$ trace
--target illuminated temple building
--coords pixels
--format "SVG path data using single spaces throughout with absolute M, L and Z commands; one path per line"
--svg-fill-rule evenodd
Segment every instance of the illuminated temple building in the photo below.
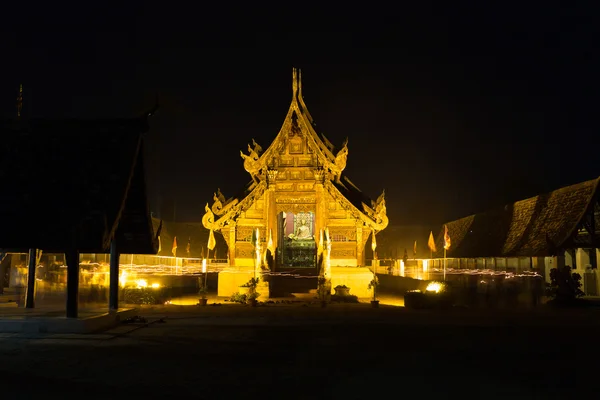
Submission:
M 365 244 L 370 236 L 386 228 L 388 224 L 384 194 L 380 195 L 375 201 L 367 197 L 343 174 L 348 156 L 347 142 L 337 148 L 323 136 L 315 131 L 315 124 L 302 97 L 302 85 L 300 71 L 293 69 L 293 97 L 282 127 L 272 143 L 265 150 L 253 140 L 246 152 L 241 152 L 244 167 L 252 179 L 240 196 L 228 198 L 219 191 L 215 193 L 212 204 L 206 204 L 203 224 L 205 228 L 222 234 L 228 246 L 229 269 L 219 274 L 219 296 L 229 295 L 253 276 L 258 259 L 262 260 L 260 269 L 279 274 L 288 273 L 303 276 L 315 276 L 319 274 L 318 255 L 326 244 L 330 245 L 328 252 L 332 284 L 347 284 L 353 288 L 353 293 L 358 295 L 365 290 L 372 275 L 365 266 Z M 261 249 L 258 257 L 252 240 L 257 237 Z M 267 252 L 272 256 L 271 262 L 265 261 Z

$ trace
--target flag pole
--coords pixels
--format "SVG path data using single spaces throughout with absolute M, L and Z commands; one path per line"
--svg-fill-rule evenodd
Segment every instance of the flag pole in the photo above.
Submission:
M 444 246 L 444 261 L 443 274 L 443 278 L 445 282 L 446 280 L 446 249 Z

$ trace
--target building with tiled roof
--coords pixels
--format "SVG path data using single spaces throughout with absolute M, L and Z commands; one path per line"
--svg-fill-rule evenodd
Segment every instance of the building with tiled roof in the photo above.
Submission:
M 450 246 L 446 253 L 448 266 L 463 267 L 468 263 L 497 267 L 500 262 L 503 268 L 535 269 L 546 275 L 550 266 L 565 263 L 580 271 L 597 267 L 597 250 L 599 246 L 600 228 L 599 185 L 600 178 L 598 178 L 565 187 L 481 213 L 468 216 L 445 224 L 450 238 Z M 442 259 L 444 244 L 444 225 L 436 239 L 437 257 Z
M 0 133 L 3 143 L 0 149 L 0 179 L 4 187 L 0 198 L 0 254 L 29 252 L 30 256 L 40 250 L 46 253 L 65 254 L 67 266 L 67 316 L 77 316 L 77 300 L 80 253 L 102 253 L 157 254 L 159 229 L 154 229 L 147 200 L 143 145 L 145 134 L 148 130 L 148 113 L 136 118 L 89 120 L 48 120 L 36 119 L 0 121 Z M 33 293 L 34 278 L 30 278 L 28 292 Z M 116 288 L 119 273 L 111 274 Z M 112 299 L 112 305 L 117 308 L 116 293 Z M 36 263 L 30 262 L 30 271 L 35 271 Z M 6 268 L 6 263 L 1 263 L 0 272 Z M 27 306 L 34 306 L 30 298 Z M 118 272 L 118 256 L 115 267 Z

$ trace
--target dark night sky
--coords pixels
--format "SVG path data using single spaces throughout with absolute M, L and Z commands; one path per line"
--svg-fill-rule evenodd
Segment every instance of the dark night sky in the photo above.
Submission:
M 204 9 L 194 3 L 150 5 L 76 9 L 58 8 L 5 12 L 2 24 L 3 78 L 0 82 L 0 117 L 14 117 L 17 84 L 25 83 L 25 117 L 129 117 L 151 107 L 158 92 L 161 108 L 151 121 L 147 153 L 148 174 L 153 208 L 159 199 L 176 201 L 178 220 L 198 221 L 217 186 L 229 197 L 237 193 L 249 179 L 238 153 L 254 138 L 266 148 L 280 128 L 291 99 L 291 67 L 302 67 L 305 100 L 321 131 L 336 145 L 349 137 L 348 177 L 373 198 L 385 187 L 391 225 L 438 223 L 600 175 L 597 153 L 600 60 L 597 29 L 594 25 L 595 8 L 585 6 L 562 8 L 545 1 L 543 8 L 483 8 L 423 5 L 417 8 L 344 11 L 301 6 L 296 10 L 242 10 L 228 3 L 228 10 Z

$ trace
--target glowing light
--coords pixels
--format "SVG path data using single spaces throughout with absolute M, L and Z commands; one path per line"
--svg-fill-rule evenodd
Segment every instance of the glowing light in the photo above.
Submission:
M 438 293 L 444 290 L 444 286 L 442 283 L 438 282 L 430 282 L 426 288 L 426 291 L 429 292 L 433 292 Z
M 426 259 L 422 260 L 423 264 L 423 272 L 427 272 L 428 268 L 428 261 L 429 260 Z
M 206 273 L 207 271 L 207 261 L 208 260 L 204 259 L 202 261 L 202 273 Z
M 158 283 L 154 283 L 150 286 L 155 289 L 160 287 L 160 284 Z
M 148 284 L 146 280 L 143 279 L 139 279 L 135 281 L 135 283 L 137 286 L 137 288 L 144 288 L 148 286 Z
M 405 265 L 404 260 L 400 260 L 400 276 L 405 276 Z
M 124 288 L 127 282 L 128 275 L 127 271 L 123 270 L 120 275 L 119 278 L 119 285 Z

